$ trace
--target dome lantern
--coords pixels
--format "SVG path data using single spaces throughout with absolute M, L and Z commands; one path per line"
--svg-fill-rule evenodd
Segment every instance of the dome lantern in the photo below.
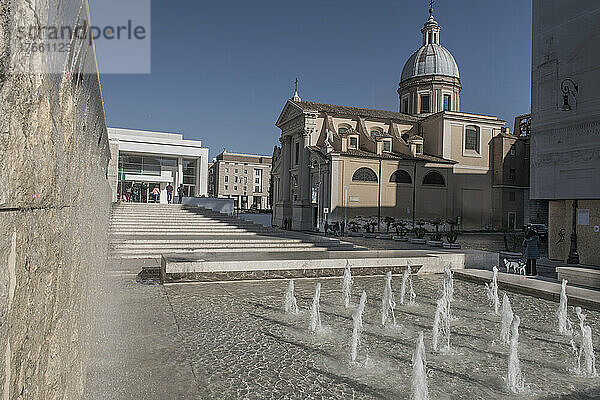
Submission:
M 440 26 L 433 16 L 432 6 L 429 10 L 429 17 L 421 30 L 422 36 L 422 46 L 409 57 L 402 70 L 398 92 L 400 99 L 400 112 L 415 115 L 425 115 L 442 111 L 459 111 L 459 98 L 461 87 L 458 65 L 450 51 L 440 44 Z

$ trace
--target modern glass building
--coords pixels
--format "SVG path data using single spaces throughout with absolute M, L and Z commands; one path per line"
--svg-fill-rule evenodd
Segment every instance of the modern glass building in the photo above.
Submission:
M 158 201 L 165 203 L 167 199 L 166 187 L 171 183 L 175 189 L 173 196 L 177 196 L 176 188 L 183 183 L 185 191 L 185 195 L 191 197 L 207 195 L 208 159 L 208 148 L 203 148 L 200 140 L 184 140 L 182 134 L 145 131 L 115 128 L 108 128 L 112 160 L 109 166 L 109 179 L 113 193 L 113 201 L 153 202 Z M 160 192 L 158 199 L 152 194 L 156 187 Z

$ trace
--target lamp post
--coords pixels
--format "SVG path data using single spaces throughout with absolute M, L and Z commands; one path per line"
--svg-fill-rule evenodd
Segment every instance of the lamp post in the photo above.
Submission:
M 567 264 L 579 264 L 579 257 L 577 247 L 577 212 L 578 200 L 573 200 L 572 207 L 572 232 L 570 236 L 570 251 L 567 260 Z
M 579 264 L 579 257 L 577 247 L 577 214 L 578 200 L 574 199 L 572 205 L 572 232 L 570 236 L 570 249 L 567 260 L 567 264 Z M 578 91 L 578 85 L 571 78 L 565 78 L 561 84 L 561 89 L 563 93 L 563 102 L 562 111 L 567 112 L 573 110 L 569 103 L 569 95 L 572 95 L 576 102 Z

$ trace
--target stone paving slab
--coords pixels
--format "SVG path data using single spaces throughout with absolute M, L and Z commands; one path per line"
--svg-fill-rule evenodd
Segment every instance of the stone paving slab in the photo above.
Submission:
M 110 260 L 102 285 L 94 296 L 96 304 L 96 318 L 92 327 L 92 344 L 86 364 L 87 376 L 83 398 L 91 400 L 160 399 L 194 399 L 201 398 L 197 381 L 180 339 L 178 321 L 174 318 L 170 302 L 162 285 L 149 285 L 137 283 L 136 276 L 143 265 L 157 265 L 156 261 L 149 262 Z
M 499 272 L 497 280 L 499 288 L 514 292 L 558 302 L 560 301 L 561 284 L 519 275 Z M 596 310 L 600 310 L 600 291 L 571 286 L 567 286 L 567 294 L 569 301 L 569 305 L 581 306 L 587 309 Z M 454 275 L 456 278 L 480 283 L 487 283 L 491 282 L 494 272 L 486 270 L 468 269 L 466 270 L 457 270 Z

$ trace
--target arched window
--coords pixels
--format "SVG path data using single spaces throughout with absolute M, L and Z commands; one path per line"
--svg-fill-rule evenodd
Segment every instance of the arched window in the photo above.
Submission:
M 470 125 L 465 128 L 465 140 L 464 144 L 465 150 L 472 151 L 477 152 L 475 153 L 480 153 L 480 131 L 478 126 Z
M 370 135 L 375 141 L 377 137 L 382 135 L 384 133 L 381 130 L 377 129 L 373 129 L 370 131 Z
M 423 185 L 445 186 L 445 181 L 442 175 L 436 171 L 432 171 L 427 173 L 423 179 Z
M 404 170 L 397 170 L 392 174 L 390 178 L 390 182 L 397 183 L 413 184 L 412 183 L 412 179 L 408 172 Z
M 361 182 L 378 182 L 378 179 L 376 174 L 372 169 L 365 167 L 361 167 L 353 174 L 352 181 Z
M 347 134 L 349 132 L 349 128 L 345 127 L 340 127 L 338 130 L 339 134 Z

